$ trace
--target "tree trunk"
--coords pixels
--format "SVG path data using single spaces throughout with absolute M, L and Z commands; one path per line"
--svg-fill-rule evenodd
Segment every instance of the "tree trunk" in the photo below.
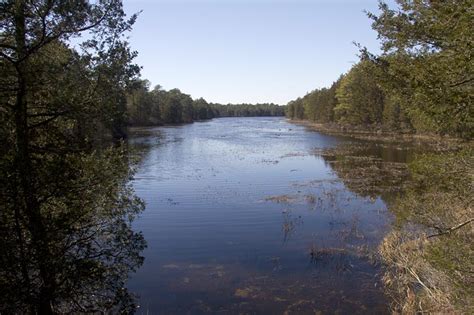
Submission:
M 16 101 L 14 109 L 16 145 L 15 152 L 15 162 L 19 185 L 18 189 L 21 202 L 20 207 L 24 209 L 24 214 L 27 218 L 30 235 L 35 257 L 38 263 L 39 274 L 42 282 L 39 294 L 39 300 L 36 307 L 39 314 L 53 314 L 51 303 L 54 289 L 54 278 L 49 265 L 50 258 L 45 228 L 41 218 L 40 205 L 37 197 L 36 186 L 36 177 L 33 170 L 29 147 L 29 135 L 27 114 L 28 110 L 27 98 L 28 90 L 27 78 L 28 76 L 28 61 L 26 41 L 25 0 L 16 0 L 15 5 L 15 30 L 16 52 L 17 61 L 15 65 L 17 73 L 17 88 Z

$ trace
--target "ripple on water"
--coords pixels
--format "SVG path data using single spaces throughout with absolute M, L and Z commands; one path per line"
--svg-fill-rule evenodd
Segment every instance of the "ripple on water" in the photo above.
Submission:
M 348 140 L 308 131 L 302 126 L 292 125 L 282 118 L 224 118 L 181 126 L 151 129 L 131 138 L 132 145 L 142 145 L 141 160 L 133 183 L 138 195 L 146 201 L 147 209 L 135 223 L 135 228 L 142 231 L 148 242 L 144 266 L 130 279 L 129 288 L 140 296 L 140 313 L 229 313 L 281 313 L 292 314 L 326 312 L 357 313 L 385 313 L 389 310 L 378 279 L 379 270 L 373 259 L 373 250 L 381 239 L 390 220 L 383 197 L 363 195 L 347 188 L 330 161 L 314 151 L 334 147 Z

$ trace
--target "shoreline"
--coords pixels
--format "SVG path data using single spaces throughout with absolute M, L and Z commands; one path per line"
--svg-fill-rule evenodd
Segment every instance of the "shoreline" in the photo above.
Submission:
M 382 277 L 386 294 L 392 301 L 392 311 L 396 313 L 415 313 L 421 310 L 434 309 L 444 313 L 461 313 L 473 306 L 473 294 L 469 289 L 470 278 L 458 271 L 471 268 L 468 255 L 472 230 L 467 227 L 472 221 L 472 209 L 466 201 L 472 193 L 472 188 L 467 184 L 472 178 L 472 161 L 473 140 L 430 134 L 402 133 L 364 130 L 360 127 L 354 127 L 331 124 L 314 123 L 309 121 L 288 119 L 288 122 L 306 127 L 310 130 L 333 136 L 343 136 L 366 141 L 395 142 L 408 146 L 415 144 L 433 150 L 429 153 L 420 155 L 408 166 L 409 175 L 408 186 L 404 188 L 405 194 L 388 207 L 398 221 L 385 236 L 377 249 L 384 272 Z M 440 221 L 443 227 L 437 227 Z M 413 225 L 419 227 L 413 231 Z
M 390 142 L 425 144 L 436 147 L 445 146 L 442 151 L 459 149 L 459 148 L 473 145 L 474 141 L 450 136 L 444 136 L 432 133 L 427 133 L 423 134 L 417 133 L 388 131 L 384 131 L 380 128 L 374 127 L 373 131 L 360 126 L 341 125 L 334 123 L 318 123 L 305 120 L 294 120 L 287 117 L 287 122 L 294 124 L 303 126 L 311 130 L 327 135 L 348 137 L 360 140 Z

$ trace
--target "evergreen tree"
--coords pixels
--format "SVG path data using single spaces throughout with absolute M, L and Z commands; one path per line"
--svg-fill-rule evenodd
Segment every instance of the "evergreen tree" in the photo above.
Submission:
M 128 273 L 136 269 L 142 262 L 140 252 L 145 245 L 142 236 L 132 231 L 130 221 L 143 207 L 127 183 L 130 173 L 126 153 L 119 144 L 108 149 L 98 146 L 99 140 L 107 140 L 105 134 L 117 139 L 125 137 L 126 107 L 126 87 L 139 71 L 131 62 L 134 54 L 123 40 L 123 33 L 129 30 L 136 17 L 126 20 L 121 1 L 42 1 L 8 0 L 0 2 L 0 68 L 2 72 L 0 102 L 0 135 L 2 149 L 0 155 L 0 247 L 5 255 L 0 256 L 0 312 L 42 314 L 74 312 L 88 312 L 125 311 L 133 309 L 133 301 L 124 286 Z M 87 31 L 89 35 L 77 51 L 68 47 L 69 39 Z
M 362 125 L 381 124 L 384 105 L 384 94 L 378 83 L 379 82 L 378 67 L 373 63 L 367 60 L 363 60 L 353 67 L 342 79 L 340 85 L 336 90 L 337 104 L 334 110 L 336 121 L 340 123 L 348 123 L 354 125 Z
M 419 1 L 397 0 L 398 9 L 391 9 L 386 3 L 380 2 L 380 15 L 368 13 L 373 22 L 373 28 L 377 31 L 382 42 L 383 55 L 379 57 L 385 62 L 390 79 L 392 92 L 399 95 L 398 100 L 402 108 L 406 110 L 415 128 L 422 131 L 432 131 L 472 138 L 474 130 L 473 83 L 474 64 L 472 58 L 473 38 L 472 34 L 473 26 L 472 0 L 451 1 Z

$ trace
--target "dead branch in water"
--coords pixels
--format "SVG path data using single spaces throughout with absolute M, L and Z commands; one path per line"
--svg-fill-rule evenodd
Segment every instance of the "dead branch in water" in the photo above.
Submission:
M 426 238 L 430 238 L 447 234 L 449 234 L 458 229 L 474 221 L 474 218 L 470 218 L 470 219 L 457 225 L 447 229 L 436 228 L 439 230 L 441 230 L 441 232 L 436 234 L 430 235 Z

